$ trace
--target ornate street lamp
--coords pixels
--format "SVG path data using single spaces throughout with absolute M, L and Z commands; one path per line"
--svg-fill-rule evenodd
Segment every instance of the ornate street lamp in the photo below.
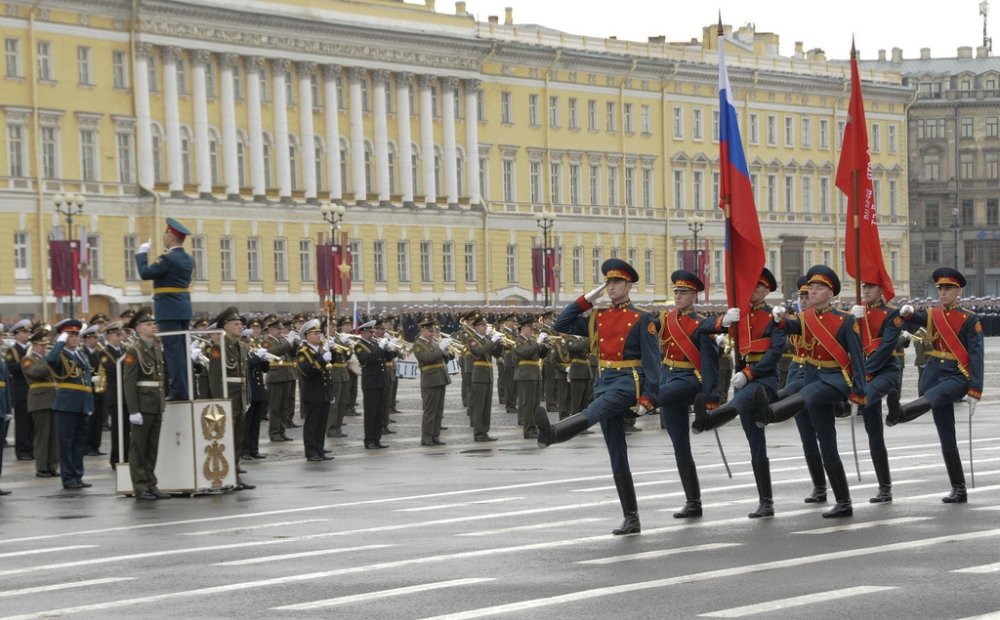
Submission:
M 320 212 L 325 222 L 329 223 L 330 231 L 328 246 L 334 246 L 337 234 L 341 226 L 346 210 L 344 206 L 336 203 L 324 202 L 320 204 Z M 347 286 L 346 281 L 350 268 L 346 261 L 346 244 L 341 244 L 340 250 L 341 258 L 339 267 L 341 284 L 343 311 L 346 312 L 348 307 L 347 294 Z M 331 290 L 331 297 L 334 295 Z
M 549 292 L 550 284 L 548 280 L 549 235 L 554 225 L 556 213 L 544 212 L 535 214 L 536 224 L 543 232 L 543 250 L 542 273 L 542 278 L 544 294 L 544 306 L 547 308 L 549 304 Z

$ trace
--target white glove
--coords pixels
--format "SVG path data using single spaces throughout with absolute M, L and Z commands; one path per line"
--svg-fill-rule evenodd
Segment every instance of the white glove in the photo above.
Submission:
M 254 354 L 258 356 L 260 359 L 264 360 L 268 358 L 268 350 L 262 347 L 254 350 Z
M 970 418 L 974 413 L 976 408 L 979 401 L 979 399 L 967 395 L 967 400 L 969 404 L 969 412 Z
M 909 341 L 912 337 L 911 333 L 905 330 L 902 330 L 900 336 L 901 339 Z
M 486 336 L 492 336 L 495 332 L 495 330 L 492 325 L 487 325 L 485 332 Z
M 864 306 L 858 305 L 852 305 L 850 313 L 857 319 L 863 319 L 865 316 L 865 310 Z
M 734 323 L 740 321 L 740 312 L 739 308 L 729 308 L 724 315 L 721 323 L 723 327 L 728 327 Z
M 13 416 L 11 413 L 8 413 L 4 416 L 3 421 L 5 422 L 9 422 L 12 420 Z
M 129 415 L 129 422 L 133 425 L 139 426 L 143 424 L 143 418 L 141 413 L 134 413 Z
M 901 307 L 899 313 L 903 318 L 907 318 L 911 316 L 914 312 L 914 306 L 907 304 Z
M 247 338 L 251 336 L 252 334 L 252 330 L 248 328 L 244 328 L 241 333 L 242 337 Z
M 61 342 L 63 343 L 67 342 L 69 336 L 69 332 L 63 332 L 58 336 L 57 341 L 57 342 Z
M 598 299 L 602 296 L 607 286 L 607 281 L 598 287 L 585 294 L 584 297 L 587 302 L 592 305 Z
M 138 248 L 135 253 L 136 255 L 141 254 L 147 254 L 151 247 L 151 239 L 147 239 L 147 241 L 142 244 Z
M 783 320 L 787 310 L 784 305 L 779 305 L 772 308 L 772 315 L 774 323 L 779 323 Z
M 88 417 L 90 417 L 93 413 L 93 411 L 88 411 L 84 414 Z
M 538 344 L 543 344 L 546 339 L 548 338 L 548 334 L 545 332 L 540 332 L 537 337 L 537 340 Z
M 491 341 L 495 343 L 502 339 L 503 335 L 499 332 L 494 332 L 491 336 Z
M 741 372 L 737 372 L 732 375 L 731 382 L 732 387 L 736 390 L 743 388 L 747 383 L 747 378 L 745 374 Z
M 331 352 L 327 351 L 325 351 L 322 356 L 323 360 L 328 363 L 330 363 L 332 358 L 332 356 Z
M 294 345 L 296 339 L 296 335 L 293 331 L 289 331 L 284 337 L 289 344 Z
M 572 383 L 572 380 L 568 372 L 566 374 L 567 379 L 567 383 Z
M 198 347 L 192 347 L 190 357 L 193 362 L 198 362 L 202 355 L 202 349 Z
M 656 410 L 647 410 L 644 406 L 640 404 L 636 409 L 636 413 L 637 417 L 642 417 Z
M 722 348 L 725 347 L 727 340 L 727 336 L 724 334 L 719 334 L 715 337 L 715 341 L 718 347 Z
M 446 351 L 453 341 L 453 339 L 449 337 L 444 337 L 439 341 L 439 346 L 442 351 Z

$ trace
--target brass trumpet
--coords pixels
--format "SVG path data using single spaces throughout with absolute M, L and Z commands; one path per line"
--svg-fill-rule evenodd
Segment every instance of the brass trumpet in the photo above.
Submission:
M 455 357 L 460 357 L 464 355 L 468 352 L 467 346 L 457 340 L 450 334 L 441 332 L 440 335 L 451 340 L 446 350 Z

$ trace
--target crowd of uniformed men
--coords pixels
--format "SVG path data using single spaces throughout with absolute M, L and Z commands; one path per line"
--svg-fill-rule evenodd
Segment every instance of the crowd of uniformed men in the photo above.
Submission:
M 983 389 L 983 337 L 1000 331 L 997 300 L 973 298 L 974 306 L 961 304 L 962 273 L 942 267 L 933 274 L 939 297 L 896 307 L 883 297 L 884 282 L 864 282 L 862 303 L 843 309 L 833 301 L 841 293 L 839 276 L 826 266 L 813 266 L 799 281 L 799 299 L 773 308 L 764 299 L 778 288 L 773 273 L 764 268 L 746 312 L 696 305 L 704 286 L 696 275 L 682 270 L 673 273 L 674 303 L 663 310 L 635 307 L 628 296 L 639 275 L 627 262 L 613 258 L 602 265 L 605 283 L 567 305 L 562 311 L 519 314 L 502 310 L 444 308 L 360 318 L 332 314 L 331 307 L 312 315 L 248 317 L 232 306 L 215 317 L 195 320 L 189 294 L 193 261 L 182 247 L 189 230 L 169 217 L 163 240 L 166 251 L 152 263 L 147 262 L 148 242 L 135 256 L 140 275 L 154 284 L 154 305 L 113 318 L 95 314 L 86 324 L 70 317 L 51 327 L 24 319 L 12 325 L 0 373 L 0 415 L 13 422 L 16 459 L 34 460 L 37 477 L 59 477 L 65 489 L 85 488 L 84 456 L 102 456 L 102 432 L 111 429 L 110 466 L 128 461 L 136 500 L 151 501 L 170 498 L 158 488 L 155 473 L 159 428 L 167 400 L 228 399 L 231 403 L 237 460 L 265 459 L 258 443 L 264 420 L 271 443 L 288 441 L 298 403 L 306 459 L 312 463 L 332 460 L 325 438 L 344 438 L 345 416 L 356 415 L 360 390 L 365 449 L 382 450 L 397 406 L 396 389 L 405 364 L 418 366 L 422 401 L 421 446 L 440 446 L 445 393 L 454 373 L 461 376 L 461 395 L 475 442 L 489 442 L 494 394 L 507 413 L 515 413 L 525 439 L 536 439 L 540 447 L 566 441 L 599 423 L 608 447 L 612 471 L 625 519 L 615 534 L 637 533 L 641 530 L 625 440 L 637 418 L 657 411 L 670 439 L 686 501 L 675 518 L 702 516 L 700 487 L 689 437 L 739 418 L 747 439 L 760 502 L 749 518 L 774 516 L 765 427 L 794 417 L 813 486 L 806 503 L 825 503 L 829 486 L 836 503 L 823 517 L 847 517 L 854 513 L 846 476 L 837 448 L 835 418 L 862 415 L 879 488 L 870 502 L 892 502 L 892 487 L 880 402 L 886 399 L 889 427 L 932 410 L 952 491 L 942 501 L 963 504 L 968 497 L 956 441 L 954 403 L 966 399 L 972 413 Z M 919 399 L 900 403 L 904 347 L 916 347 Z M 184 337 L 157 333 L 196 330 L 187 351 Z M 255 488 L 238 476 L 236 489 Z M 611 304 L 595 305 L 607 293 Z

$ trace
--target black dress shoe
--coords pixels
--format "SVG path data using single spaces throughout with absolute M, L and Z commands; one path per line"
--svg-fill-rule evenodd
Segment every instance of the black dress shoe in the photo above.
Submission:
M 78 481 L 79 488 L 89 488 L 93 486 L 91 483 L 80 480 L 81 481 Z
M 323 457 L 313 455 L 315 456 L 311 456 L 307 457 L 307 461 L 310 462 L 321 462 L 325 459 Z
M 393 430 L 392 430 L 387 427 L 383 429 L 383 434 L 394 434 L 397 432 Z
M 17 460 L 20 461 L 27 461 L 34 460 L 34 457 L 31 455 L 17 455 Z
M 7 490 L 0 489 L 0 496 L 4 496 L 12 494 L 11 493 L 11 491 Z
M 365 449 L 369 450 L 378 449 L 378 447 L 375 443 L 369 442 L 370 443 L 365 443 Z
M 76 482 L 70 482 L 68 483 L 64 483 L 63 486 L 64 489 L 79 489 L 83 486 Z
M 298 428 L 302 425 L 295 424 L 294 422 L 288 422 L 290 423 L 286 424 L 286 428 Z
M 441 441 L 437 439 L 434 439 L 433 442 L 434 445 L 447 445 L 446 442 Z
M 56 475 L 52 472 L 46 471 L 36 471 L 35 475 L 37 476 L 35 477 L 46 478 L 53 477 Z
M 346 438 L 349 436 L 348 435 L 342 432 L 336 432 L 336 433 L 332 435 L 332 437 L 337 438 Z
M 250 483 L 242 482 L 238 482 L 234 490 L 248 490 L 255 489 L 257 486 Z
M 334 457 L 326 454 L 321 457 L 323 459 L 321 460 L 328 461 L 333 460 L 336 458 Z
M 135 496 L 136 501 L 156 501 L 157 497 L 150 492 L 146 491 L 139 494 Z
M 449 429 L 450 428 L 446 426 L 442 426 L 441 425 L 440 430 L 444 431 Z
M 490 436 L 487 434 L 483 434 L 481 435 L 476 435 L 474 439 L 477 442 L 490 442 L 497 441 L 497 438 Z
M 262 459 L 266 459 L 268 455 L 259 453 L 252 454 L 252 458 L 260 460 Z
M 374 442 L 375 447 L 379 449 L 385 449 L 389 447 L 388 445 L 382 444 L 379 442 Z
M 245 454 L 241 456 L 241 460 L 244 460 L 249 461 L 254 459 L 253 455 L 249 454 Z
M 237 466 L 236 471 L 237 474 L 243 474 L 247 473 L 246 470 L 242 469 L 241 467 Z
M 99 456 L 104 454 L 95 450 L 89 450 L 85 452 L 85 456 Z
M 153 495 L 157 500 L 167 500 L 172 499 L 170 495 L 162 492 L 158 489 L 154 489 L 148 492 Z
M 524 434 L 524 438 L 527 439 L 537 439 L 539 435 L 537 430 L 533 429 Z
M 323 449 L 322 453 L 323 452 L 325 454 L 329 454 L 333 452 L 331 449 Z
M 432 441 L 421 441 L 421 446 L 428 447 L 434 447 L 436 444 Z

